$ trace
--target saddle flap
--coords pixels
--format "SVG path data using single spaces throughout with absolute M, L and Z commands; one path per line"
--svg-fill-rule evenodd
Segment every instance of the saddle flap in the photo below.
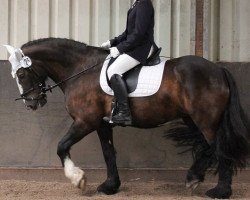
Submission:
M 128 94 L 129 93 L 131 93 L 135 91 L 137 86 L 138 82 L 139 75 L 142 68 L 142 65 L 141 64 L 133 68 L 127 72 L 123 75 L 123 79 L 124 79 L 127 85 Z

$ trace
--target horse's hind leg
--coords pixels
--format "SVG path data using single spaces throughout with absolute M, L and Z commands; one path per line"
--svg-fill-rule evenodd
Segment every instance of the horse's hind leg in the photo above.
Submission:
M 107 168 L 107 177 L 106 181 L 99 186 L 97 190 L 106 194 L 115 194 L 119 188 L 120 186 L 120 181 L 118 172 L 116 164 L 116 154 L 115 149 L 113 143 L 112 127 L 107 123 L 104 122 L 101 126 L 101 128 L 97 130 L 98 135 L 100 140 L 103 152 L 103 153 Z
M 205 174 L 208 168 L 212 165 L 213 161 L 214 154 L 213 147 L 212 149 L 209 145 L 203 144 L 203 145 L 199 151 L 200 152 L 195 152 L 194 158 L 194 162 L 188 171 L 186 179 L 186 187 L 188 187 L 194 189 L 199 185 L 199 183 L 204 181 Z
M 219 163 L 218 170 L 219 178 L 218 183 L 216 187 L 211 189 L 206 192 L 206 195 L 212 198 L 220 198 L 225 199 L 223 198 L 228 198 L 231 196 L 232 192 L 231 186 L 232 182 L 233 170 L 230 166 L 230 161 L 227 160 L 222 158 L 219 158 Z
M 207 191 L 206 195 L 212 198 L 219 198 L 221 199 L 230 197 L 232 193 L 232 189 L 231 188 L 233 172 L 232 166 L 232 162 L 229 160 L 225 159 L 221 156 L 219 154 L 216 146 L 221 145 L 227 145 L 225 144 L 217 144 L 217 136 L 216 134 L 217 132 L 210 128 L 202 128 L 200 129 L 209 144 L 210 144 L 212 151 L 213 149 L 212 153 L 217 155 L 219 163 L 218 166 L 218 172 L 219 178 L 218 183 L 216 187 Z
M 199 140 L 199 142 L 195 142 L 193 147 L 194 149 L 193 153 L 194 161 L 192 165 L 188 171 L 186 179 L 186 187 L 194 189 L 199 185 L 199 183 L 204 181 L 204 179 L 206 171 L 211 165 L 213 161 L 214 155 L 214 148 L 209 145 L 208 144 L 202 134 L 194 123 L 191 118 L 183 118 L 183 120 L 190 129 L 192 132 L 196 132 L 197 135 L 199 135 L 197 139 Z

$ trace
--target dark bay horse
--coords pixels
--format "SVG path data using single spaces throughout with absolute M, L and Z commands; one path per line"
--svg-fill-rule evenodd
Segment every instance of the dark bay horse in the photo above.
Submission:
M 205 59 L 194 56 L 184 56 L 166 62 L 162 81 L 159 91 L 152 96 L 129 99 L 133 119 L 132 126 L 140 128 L 149 128 L 156 127 L 174 119 L 182 118 L 189 129 L 189 133 L 178 127 L 171 130 L 171 137 L 183 144 L 190 143 L 193 147 L 194 161 L 187 174 L 186 187 L 194 188 L 203 180 L 207 169 L 215 164 L 219 178 L 218 185 L 205 193 L 211 198 L 227 198 L 231 196 L 232 191 L 231 187 L 233 172 L 246 166 L 246 159 L 249 149 L 249 130 L 239 102 L 236 86 L 230 73 L 225 69 Z M 65 174 L 75 186 L 84 189 L 86 182 L 84 173 L 80 168 L 76 167 L 70 158 L 70 147 L 92 132 L 96 130 L 100 140 L 107 169 L 107 180 L 99 186 L 97 190 L 106 194 L 115 194 L 120 186 L 120 181 L 116 163 L 116 155 L 113 142 L 112 130 L 113 126 L 103 121 L 103 117 L 109 115 L 111 108 L 112 97 L 103 92 L 100 86 L 99 79 L 102 64 L 109 52 L 101 48 L 89 46 L 85 44 L 71 40 L 55 38 L 48 38 L 29 42 L 21 47 L 23 54 L 31 59 L 32 65 L 26 68 L 20 67 L 16 70 L 16 78 L 22 93 L 22 97 L 25 101 L 26 107 L 35 110 L 38 106 L 46 104 L 46 96 L 43 92 L 43 87 L 47 78 L 51 78 L 55 82 L 59 82 L 73 75 L 98 63 L 97 65 L 81 75 L 62 83 L 60 87 L 65 96 L 65 103 L 67 111 L 74 121 L 69 130 L 59 143 L 57 152 L 64 168 Z

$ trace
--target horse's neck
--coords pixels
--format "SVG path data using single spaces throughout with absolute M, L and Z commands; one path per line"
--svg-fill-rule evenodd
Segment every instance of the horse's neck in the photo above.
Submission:
M 45 70 L 48 77 L 52 79 L 55 83 L 57 83 L 70 77 L 81 71 L 90 67 L 96 64 L 98 64 L 104 61 L 104 60 L 107 55 L 107 53 L 100 52 L 96 52 L 84 54 L 80 54 L 75 52 L 68 52 L 68 55 L 63 54 L 62 57 L 56 56 L 61 54 L 63 53 L 54 51 L 54 55 L 49 53 L 47 49 L 45 50 L 40 50 L 38 49 L 36 53 L 34 53 L 34 49 L 30 54 L 27 50 L 27 54 L 31 56 L 34 60 L 40 62 L 39 66 L 40 66 Z M 64 91 L 64 87 L 68 84 L 65 84 L 60 88 Z

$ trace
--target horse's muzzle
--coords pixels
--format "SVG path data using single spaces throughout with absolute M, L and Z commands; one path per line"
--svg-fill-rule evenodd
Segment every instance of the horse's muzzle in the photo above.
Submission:
M 26 105 L 27 110 L 31 110 L 29 109 L 33 110 L 36 110 L 38 106 L 36 105 L 38 104 L 33 104 L 35 105 Z
M 39 105 L 42 107 L 47 103 L 47 99 L 46 96 L 38 100 Z
M 25 101 L 26 108 L 29 110 L 30 109 L 35 110 L 39 107 L 37 106 L 43 107 L 47 102 L 47 98 L 46 94 L 40 94 L 38 97 L 34 98 L 27 97 L 23 98 Z

